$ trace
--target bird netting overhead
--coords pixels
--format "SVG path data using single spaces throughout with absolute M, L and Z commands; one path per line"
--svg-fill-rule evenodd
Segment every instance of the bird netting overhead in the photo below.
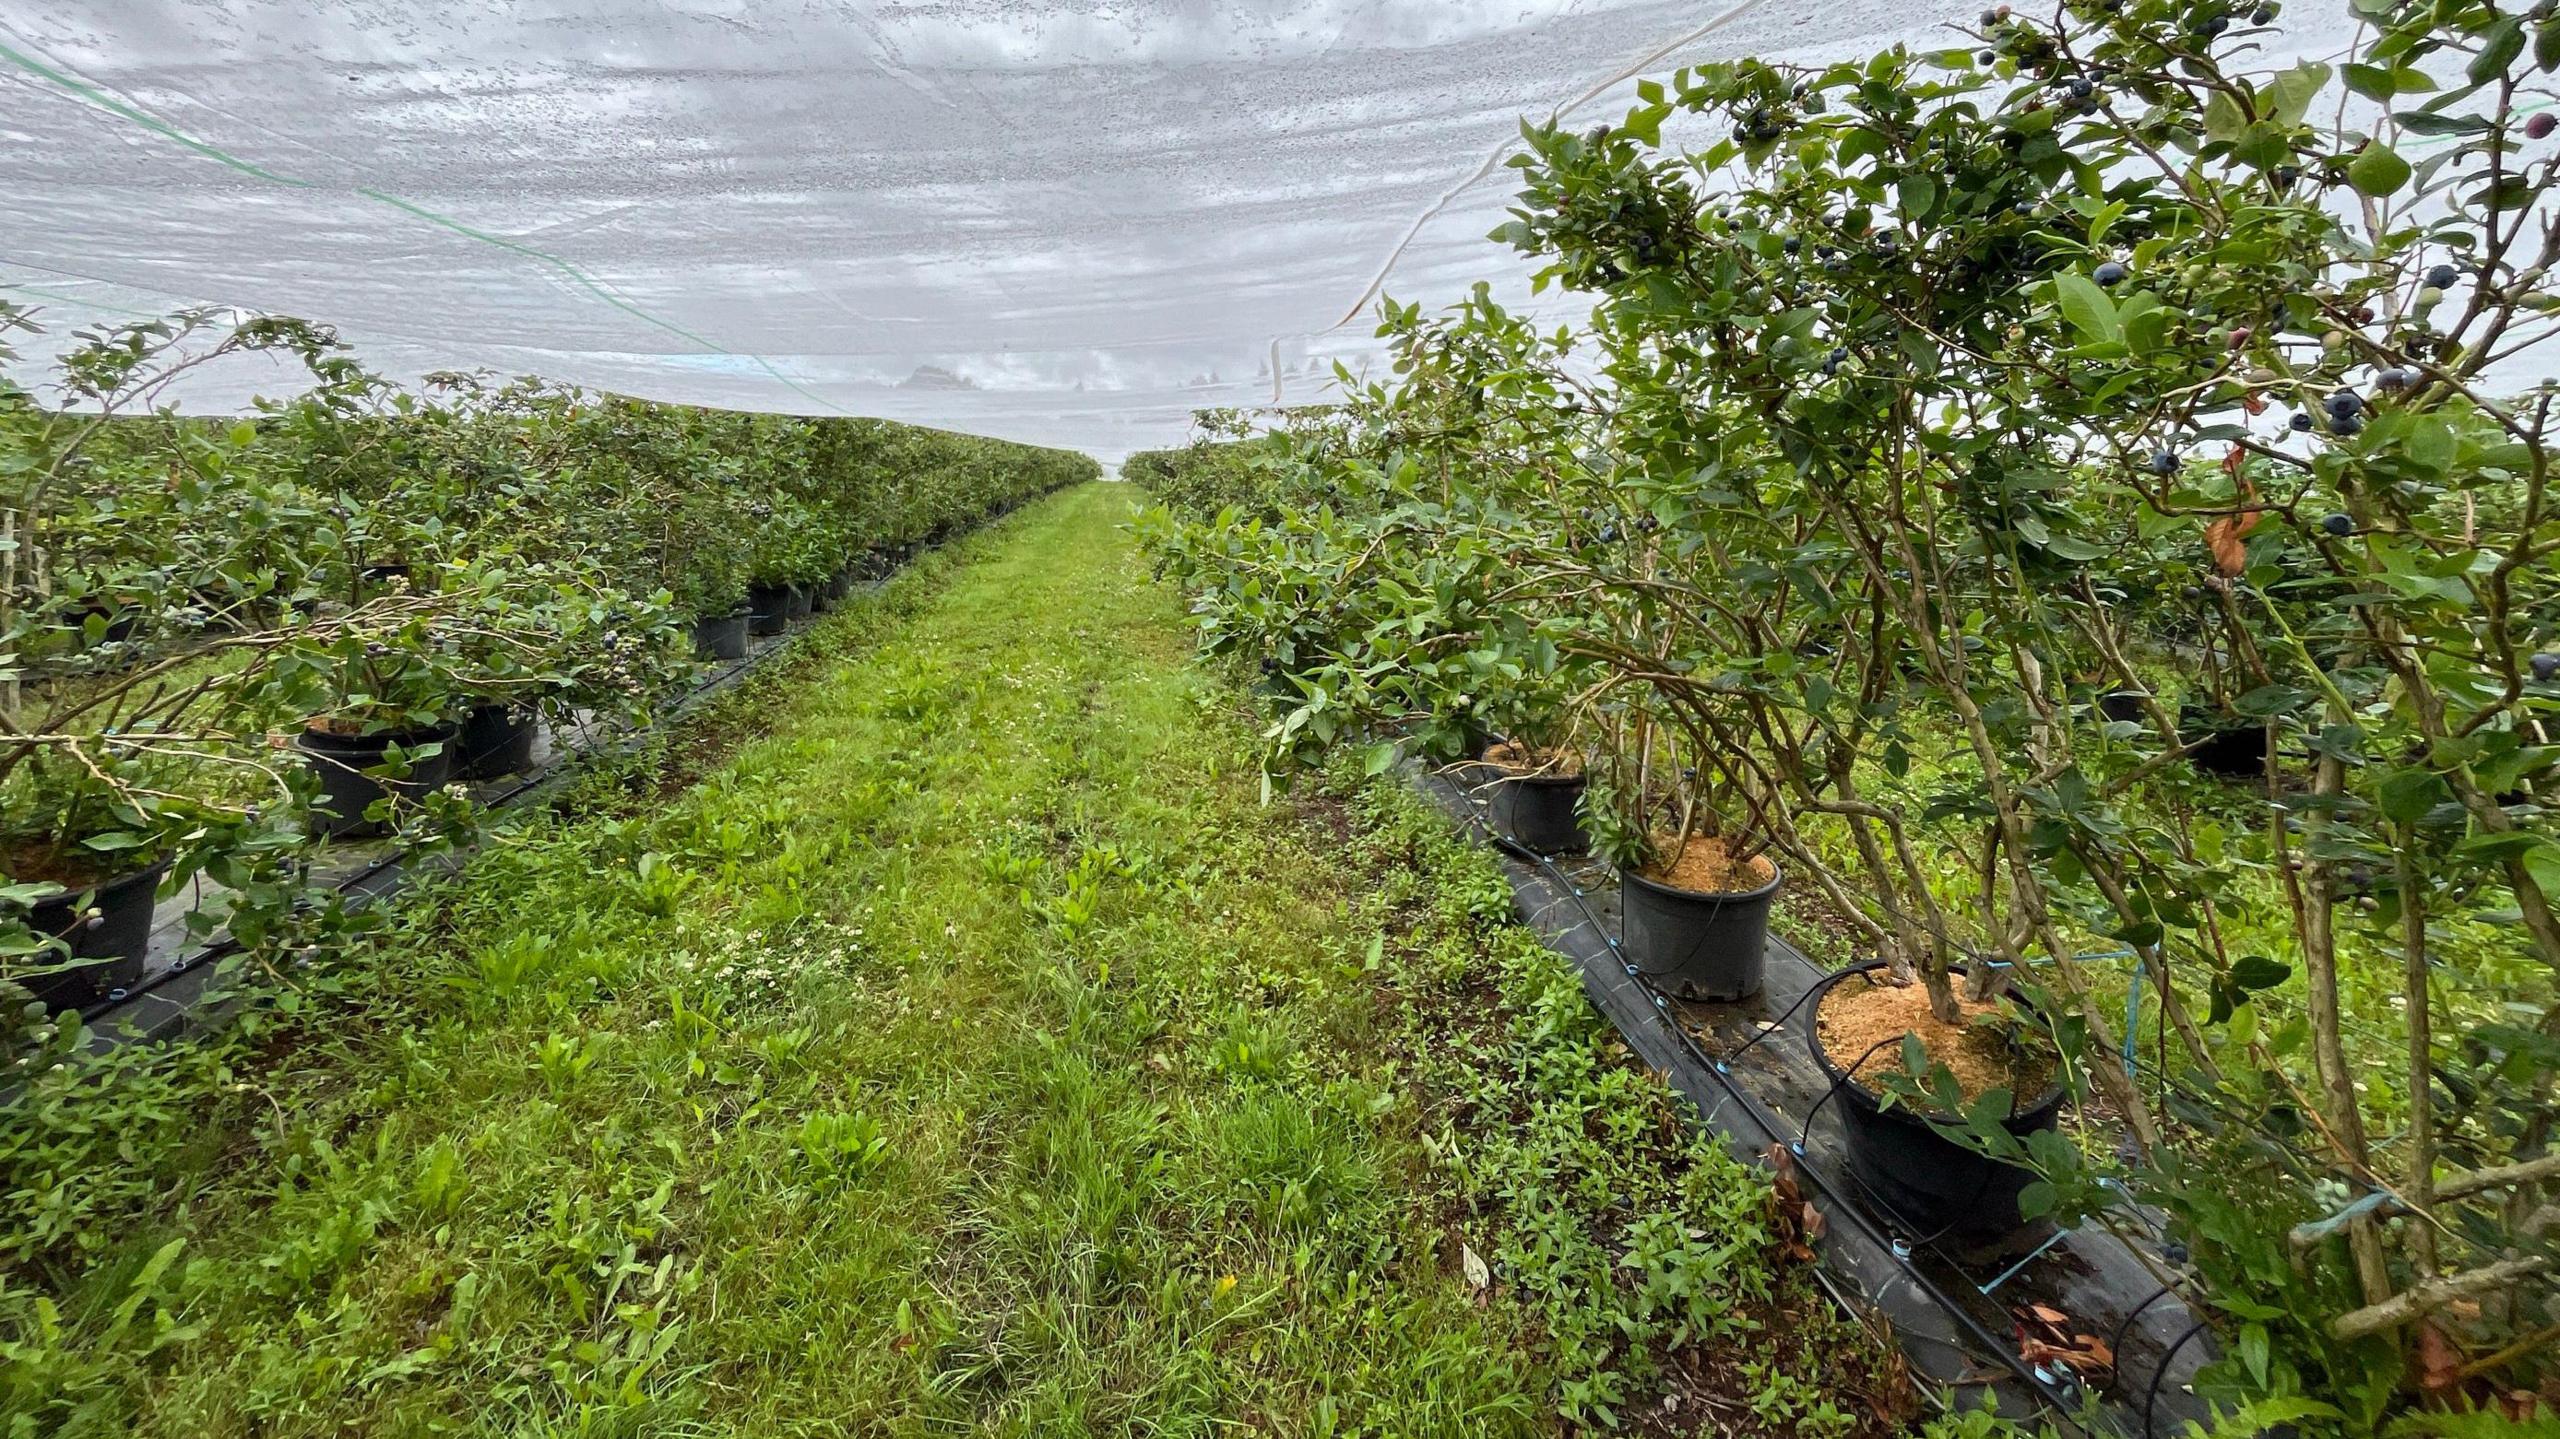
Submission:
M 0 201 L 0 296 L 38 307 L 49 332 L 201 303 L 293 314 L 337 326 L 365 361 L 399 379 L 448 368 L 522 372 L 654 398 L 758 409 L 877 415 L 1112 454 L 1180 438 L 1197 407 L 1321 401 L 1334 360 L 1369 357 L 1376 294 L 1437 303 L 1523 266 L 1486 237 L 1511 197 L 1503 155 L 1523 114 L 1615 118 L 1637 73 L 1737 53 L 1826 59 L 1904 39 L 1963 43 L 1940 26 L 1967 10 L 1949 0 L 1716 0 L 537 0 L 508 4 L 328 0 L 0 0 L 8 183 Z M 261 377 L 233 374 L 197 389 L 194 404 L 238 405 Z

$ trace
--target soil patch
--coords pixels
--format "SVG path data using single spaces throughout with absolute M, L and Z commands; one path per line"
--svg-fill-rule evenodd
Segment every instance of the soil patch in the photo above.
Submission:
M 1705 894 L 1732 894 L 1752 892 L 1769 883 L 1776 875 L 1775 865 L 1765 854 L 1737 860 L 1725 839 L 1693 835 L 1684 846 L 1673 836 L 1655 835 L 1654 846 L 1663 859 L 1638 871 L 1647 879 L 1674 888 Z
M 1533 774 L 1565 778 L 1578 776 L 1584 771 L 1581 756 L 1572 752 L 1540 749 L 1506 740 L 1484 751 L 1483 761 L 1512 774 Z
M 76 848 L 58 849 L 48 844 L 29 841 L 0 842 L 0 872 L 19 883 L 52 882 L 77 891 L 113 880 L 144 867 L 133 854 L 105 855 Z
M 1973 1001 L 1958 992 L 1959 1022 L 1947 1024 L 1932 1012 L 1924 984 L 1896 985 L 1853 978 L 1841 981 L 1821 1001 L 1816 1025 L 1820 1042 L 1836 1066 L 1858 1065 L 1852 1073 L 1872 1091 L 1881 1092 L 1881 1076 L 1902 1071 L 1900 1036 L 1915 1035 L 1933 1063 L 1946 1065 L 1968 1103 L 1993 1088 L 2007 1088 L 2016 1099 L 2030 1102 L 2041 1097 L 2052 1081 L 2052 1060 L 2031 1047 L 2023 1052 L 2009 1041 L 2021 1016 L 2008 1000 Z

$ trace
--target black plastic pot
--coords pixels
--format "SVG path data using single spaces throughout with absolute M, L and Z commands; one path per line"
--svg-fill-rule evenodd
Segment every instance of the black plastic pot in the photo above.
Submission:
M 2145 702 L 2148 697 L 2144 691 L 2127 689 L 2108 691 L 2098 697 L 2095 707 L 2103 719 L 2110 722 L 2139 723 L 2145 719 Z
M 854 567 L 849 563 L 831 577 L 827 583 L 829 599 L 840 602 L 850 594 L 854 583 Z
M 692 629 L 696 655 L 702 659 L 732 661 L 746 658 L 749 637 L 750 610 L 742 607 L 728 614 L 696 619 Z
M 1989 1157 L 1941 1133 L 1927 1119 L 1903 1106 L 1886 1109 L 1875 1094 L 1847 1074 L 1822 1045 L 1819 1024 L 1821 1007 L 1834 987 L 1883 968 L 1883 961 L 1872 961 L 1829 974 L 1817 987 L 1808 1026 L 1812 1056 L 1832 1086 L 1842 1122 L 1846 1163 L 1863 1194 L 1924 1239 L 1948 1234 L 1978 1241 L 2008 1234 L 2022 1226 L 2018 1196 L 2037 1176 L 2032 1172 Z M 2059 1088 L 2014 1110 L 2001 1127 L 2019 1138 L 2055 1127 L 2066 1092 Z
M 832 608 L 834 599 L 829 581 L 817 581 L 800 587 L 806 598 L 807 613 L 814 614 L 822 613 Z
M 538 720 L 535 711 L 506 704 L 485 704 L 472 708 L 461 727 L 453 773 L 461 779 L 489 779 L 521 772 L 532 766 Z
M 364 817 L 369 807 L 387 794 L 403 802 L 414 803 L 452 777 L 456 731 L 447 727 L 348 737 L 306 728 L 296 740 L 319 779 L 320 791 L 313 801 L 309 821 L 317 832 L 330 837 L 370 837 L 386 833 L 391 824 Z M 439 742 L 444 747 L 431 756 L 413 759 L 406 778 L 384 779 L 363 772 L 383 765 L 387 746 L 395 742 L 410 750 Z
M 104 621 L 99 643 L 108 644 L 122 643 L 130 639 L 139 627 L 141 615 L 131 608 L 112 608 L 100 603 L 92 602 L 83 606 L 70 616 L 73 625 L 80 636 L 82 645 L 87 646 L 87 623 L 93 616 Z
M 1621 872 L 1625 959 L 1656 985 L 1682 998 L 1728 1002 L 1755 995 L 1763 986 L 1769 914 L 1784 877 L 1774 864 L 1772 878 L 1756 890 L 1735 894 L 1707 894 L 1666 886 L 1629 870 Z
M 759 637 L 780 634 L 789 621 L 790 587 L 785 584 L 750 584 L 747 594 L 750 633 Z
M 1499 740 L 1474 715 L 1461 715 L 1454 718 L 1442 716 L 1415 720 L 1406 732 L 1412 751 L 1427 764 L 1439 764 L 1454 778 L 1471 789 L 1488 783 L 1503 772 L 1482 758 Z M 1282 671 L 1282 688 L 1276 692 L 1285 697 L 1296 697 L 1298 690 Z M 1458 758 L 1450 759 L 1452 745 Z M 1275 672 L 1266 669 L 1266 677 Z
M 370 596 L 393 593 L 404 587 L 411 592 L 431 588 L 415 567 L 405 561 L 361 565 L 358 569 L 355 599 L 361 600 Z
M 2188 761 L 2202 772 L 2226 779 L 2259 779 L 2265 775 L 2265 730 L 2256 726 L 2234 726 L 2207 711 L 2191 707 L 2182 713 L 2179 736 L 2182 745 L 2189 746 Z
M 24 980 L 29 992 L 52 1012 L 88 1008 L 139 982 L 148 948 L 157 888 L 170 866 L 165 862 L 105 882 L 88 891 L 75 891 L 35 903 L 26 918 L 30 928 L 40 936 L 62 939 L 70 949 L 69 961 L 53 950 L 31 958 L 41 965 L 68 964 L 72 966 Z M 93 907 L 98 913 L 83 917 Z
M 788 623 L 807 619 L 811 613 L 811 598 L 809 589 L 804 585 L 792 584 L 785 587 L 785 612 Z
M 1582 775 L 1511 774 L 1496 769 L 1486 789 L 1491 821 L 1498 832 L 1514 844 L 1535 854 L 1550 855 L 1582 852 L 1589 846 L 1578 816 L 1578 804 L 1588 782 Z

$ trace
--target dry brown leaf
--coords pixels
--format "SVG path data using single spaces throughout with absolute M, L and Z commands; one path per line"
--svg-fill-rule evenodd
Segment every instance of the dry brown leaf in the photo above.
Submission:
M 1773 1219 L 1781 1257 L 1798 1262 L 1812 1262 L 1816 1256 L 1810 1245 L 1825 1232 L 1825 1220 L 1816 1207 L 1803 1196 L 1799 1174 L 1790 1151 L 1782 1144 L 1771 1144 L 1763 1153 L 1773 1168 L 1772 1189 Z
M 2454 1343 L 2439 1326 L 2432 1322 L 2423 1322 L 2418 1326 L 2414 1341 L 2416 1366 L 2421 1387 L 2430 1392 L 2442 1392 L 2456 1387 L 2461 1383 L 2464 1360 Z
M 2069 1315 L 2045 1305 L 2028 1305 L 2024 1312 L 2013 1316 L 2020 1357 L 2026 1364 L 2060 1365 L 2085 1378 L 2114 1371 L 2115 1358 L 2110 1344 L 2088 1333 L 2075 1332 Z
M 2114 1357 L 2109 1345 L 2093 1336 L 2079 1335 L 2070 1344 L 2054 1344 L 2030 1338 L 2020 1346 L 2020 1359 L 2031 1365 L 2060 1365 L 2085 1379 L 2113 1371 Z
M 2255 529 L 2263 516 L 2260 510 L 2248 508 L 2218 517 L 2206 526 L 2205 539 L 2208 551 L 2218 572 L 2226 577 L 2237 577 L 2246 569 L 2245 537 Z M 2239 485 L 2239 500 L 2244 503 L 2255 499 L 2255 487 L 2244 478 Z

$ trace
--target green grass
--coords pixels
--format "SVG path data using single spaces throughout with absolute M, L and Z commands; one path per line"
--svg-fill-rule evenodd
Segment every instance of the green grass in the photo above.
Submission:
M 1126 535 L 1123 492 L 1092 485 L 1033 507 L 872 603 L 826 620 L 791 687 L 762 686 L 672 757 L 691 787 L 594 804 L 581 818 L 510 833 L 361 957 L 361 980 L 245 1044 L 54 1082 L 5 1156 L 15 1263 L 0 1274 L 0 1389 L 14 1432 L 177 1435 L 1548 1434 L 1571 1422 L 1827 1436 L 1880 1432 L 1896 1395 L 1869 1340 L 1776 1259 L 1763 1179 L 1688 1134 L 1683 1113 L 1592 1014 L 1567 969 L 1513 925 L 1497 870 L 1400 789 L 1335 777 L 1265 805 L 1248 721 L 1230 685 L 1191 664 L 1178 599 L 1150 582 Z M 28 1233 L 44 1195 L 108 1162 L 140 1197 Z

